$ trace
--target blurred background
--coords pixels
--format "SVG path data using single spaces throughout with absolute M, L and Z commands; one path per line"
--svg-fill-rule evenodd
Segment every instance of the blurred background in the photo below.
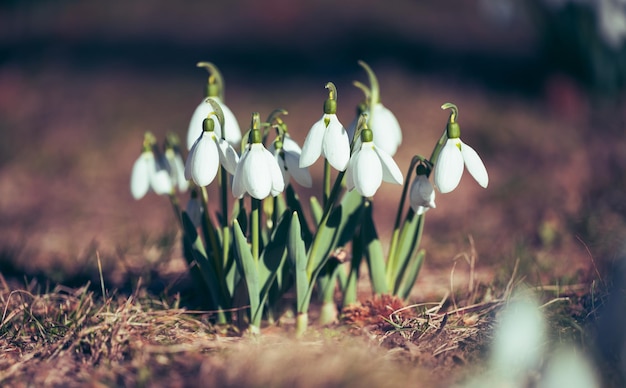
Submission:
M 5 277 L 34 277 L 76 285 L 97 278 L 96 256 L 101 257 L 107 286 L 124 288 L 139 279 L 161 292 L 186 276 L 174 221 L 166 199 L 153 194 L 134 202 L 129 191 L 130 170 L 141 149 L 144 131 L 150 130 L 161 139 L 172 130 L 184 138 L 191 114 L 202 98 L 207 74 L 194 64 L 207 60 L 220 67 L 226 82 L 225 99 L 244 129 L 255 111 L 266 117 L 274 108 L 288 109 L 287 123 L 294 138 L 301 142 L 322 112 L 326 81 L 338 86 L 340 120 L 348 126 L 362 97 L 351 81 L 367 79 L 356 60 L 366 60 L 378 75 L 383 103 L 396 114 L 405 136 L 395 160 L 404 172 L 413 154 L 429 155 L 449 116 L 439 108 L 446 101 L 459 105 L 462 139 L 480 153 L 490 174 L 490 187 L 483 191 L 466 172 L 457 191 L 437 197 L 437 209 L 429 212 L 425 232 L 426 264 L 415 291 L 418 298 L 427 298 L 448 288 L 452 261 L 472 255 L 478 257 L 477 277 L 484 283 L 508 281 L 516 259 L 529 282 L 569 284 L 586 281 L 611 268 L 613 259 L 622 252 L 626 212 L 624 197 L 626 158 L 624 89 L 626 72 L 626 6 L 622 0 L 499 0 L 363 1 L 357 2 L 265 0 L 203 1 L 7 1 L 0 3 L 0 270 Z M 384 184 L 374 204 L 382 239 L 388 240 L 401 188 Z M 313 169 L 317 184 L 322 179 L 320 162 Z M 320 194 L 297 189 L 303 195 Z

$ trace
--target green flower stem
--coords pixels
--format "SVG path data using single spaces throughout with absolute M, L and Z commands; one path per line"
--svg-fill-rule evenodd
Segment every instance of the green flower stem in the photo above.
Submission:
M 376 75 L 368 64 L 361 60 L 359 60 L 358 63 L 367 73 L 370 84 L 370 88 L 369 89 L 370 93 L 370 97 L 369 101 L 370 103 L 370 108 L 374 106 L 375 104 L 380 103 L 380 90 L 378 81 Z
M 208 193 L 205 186 L 201 187 L 203 211 L 207 232 L 212 255 L 214 262 L 216 273 L 218 279 L 224 279 L 224 275 L 220 263 L 221 257 L 220 252 L 220 248 L 213 225 L 210 219 L 208 203 L 209 203 Z M 217 322 L 220 323 L 227 323 L 227 318 L 225 313 L 222 309 L 222 306 L 218 305 Z M 217 298 L 222 301 L 224 300 L 224 296 L 222 295 Z M 225 291 L 222 284 L 220 285 L 223 293 Z
M 230 240 L 228 197 L 228 176 L 227 172 L 223 166 L 220 166 L 221 201 L 222 213 L 221 211 L 222 219 L 222 265 L 225 269 L 226 264 L 227 266 L 229 256 Z
M 319 224 L 308 254 L 307 271 L 307 276 L 310 282 L 314 279 L 313 274 L 316 267 L 321 268 L 323 263 L 315 263 L 313 259 L 316 257 L 320 239 L 324 233 L 322 233 L 325 228 L 332 209 L 342 187 L 342 182 L 346 171 L 341 171 L 337 176 L 333 187 L 330 193 L 328 202 L 324 206 L 324 212 Z
M 255 198 L 251 197 L 251 213 L 250 217 L 251 229 L 251 242 L 252 254 L 255 262 L 258 266 L 259 256 L 259 243 L 260 219 L 259 214 L 261 205 L 261 201 Z
M 323 199 L 323 206 L 325 207 L 328 202 L 330 194 L 331 188 L 331 168 L 330 164 L 327 159 L 324 159 L 324 176 Z
M 218 278 L 222 277 L 221 265 L 219 265 L 221 257 L 220 253 L 219 244 L 216 238 L 216 234 L 212 223 L 210 219 L 208 208 L 208 201 L 209 203 L 208 193 L 204 185 L 201 189 L 204 212 L 203 212 L 208 230 L 209 243 L 211 247 L 212 255 L 213 256 Z
M 396 264 L 396 253 L 400 231 L 401 221 L 407 194 L 409 189 L 411 179 L 415 165 L 419 162 L 420 158 L 418 156 L 414 156 L 411 161 L 406 176 L 397 212 L 389 250 L 387 267 L 386 272 L 387 280 L 387 284 L 392 285 L 392 277 L 393 269 Z
M 223 78 L 219 70 L 213 63 L 209 62 L 198 62 L 196 66 L 198 67 L 205 68 L 209 73 L 209 77 L 207 86 L 207 90 L 204 94 L 208 97 L 212 97 L 215 96 L 219 97 L 224 102 L 224 85 Z

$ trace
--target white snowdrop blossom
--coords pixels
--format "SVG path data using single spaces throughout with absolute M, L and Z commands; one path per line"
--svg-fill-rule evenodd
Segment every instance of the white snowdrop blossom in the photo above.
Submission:
M 155 157 L 154 153 L 150 150 L 145 150 L 134 163 L 131 174 L 130 188 L 133 198 L 137 200 L 143 198 L 150 190 L 159 195 L 163 195 L 170 194 L 173 189 L 172 181 L 169 173 L 164 163 L 158 162 Z
M 402 132 L 398 120 L 392 112 L 381 103 L 377 103 L 368 113 L 369 118 L 368 123 L 374 135 L 374 142 L 379 149 L 381 149 L 391 156 L 395 155 L 396 152 L 402 141 Z
M 192 146 L 186 162 L 184 174 L 186 179 L 192 180 L 199 186 L 207 186 L 215 179 L 220 163 L 229 173 L 234 174 L 239 160 L 237 153 L 230 144 L 218 137 L 217 133 L 213 130 L 203 130 L 199 137 Z
M 460 140 L 460 138 L 449 138 L 443 147 L 435 164 L 434 177 L 434 181 L 436 186 L 441 193 L 447 193 L 452 191 L 458 186 L 465 166 L 474 179 L 484 188 L 488 187 L 488 174 L 482 160 L 474 149 Z
M 238 164 L 233 178 L 232 191 L 234 197 L 241 198 L 246 193 L 257 199 L 261 200 L 271 195 L 276 196 L 284 190 L 285 184 L 281 170 L 277 161 L 273 154 L 268 151 L 261 143 L 252 143 L 247 145 Z
M 219 97 L 215 96 L 209 97 L 214 100 L 221 108 L 224 116 L 225 138 L 228 143 L 236 147 L 240 144 L 242 137 L 240 127 L 235 116 L 231 110 L 223 103 Z M 213 110 L 212 106 L 204 99 L 196 108 L 191 118 L 187 135 L 187 146 L 189 150 L 191 148 L 203 129 L 203 121 Z M 215 131 L 218 138 L 222 138 L 222 129 L 217 119 L 214 119 L 215 123 Z
M 186 212 L 193 224 L 196 228 L 201 226 L 201 221 L 203 212 L 203 208 L 200 199 L 199 199 L 196 191 L 195 190 L 191 192 L 191 196 L 186 206 Z
M 275 143 L 270 144 L 268 151 L 274 155 L 278 163 L 286 186 L 289 182 L 291 177 L 300 185 L 304 187 L 312 187 L 312 178 L 308 168 L 299 166 L 301 153 L 302 151 L 299 145 L 286 133 L 285 133 L 282 140 L 282 147 L 277 150 Z
M 351 157 L 345 174 L 347 190 L 356 189 L 363 197 L 372 197 L 376 192 L 383 181 L 401 185 L 403 180 L 403 175 L 396 163 L 386 152 L 376 146 L 373 141 L 364 141 L 361 146 Z
M 425 174 L 418 174 L 413 181 L 410 190 L 409 199 L 410 197 L 410 205 L 417 215 L 421 215 L 431 208 L 436 208 L 435 201 L 435 192 L 433 186 L 428 178 Z
M 185 164 L 180 153 L 177 149 L 169 148 L 165 150 L 165 156 L 167 160 L 169 172 L 173 185 L 177 187 L 180 192 L 184 192 L 188 189 L 189 181 L 184 177 Z
M 350 144 L 347 132 L 335 114 L 325 114 L 311 128 L 305 140 L 300 158 L 299 166 L 303 168 L 311 165 L 322 155 L 326 158 L 331 166 L 339 171 L 344 171 L 350 159 Z

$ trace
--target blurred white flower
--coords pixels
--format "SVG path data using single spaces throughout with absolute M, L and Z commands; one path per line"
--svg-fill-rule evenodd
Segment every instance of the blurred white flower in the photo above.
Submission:
M 168 171 L 164 163 L 157 161 L 152 150 L 144 150 L 134 164 L 132 169 L 130 185 L 131 193 L 134 199 L 138 200 L 145 196 L 151 190 L 159 195 L 171 194 L 173 190 L 172 180 Z
M 257 199 L 261 200 L 271 195 L 276 196 L 284 190 L 285 184 L 281 170 L 275 157 L 264 147 L 262 143 L 252 143 L 247 145 L 238 164 L 233 178 L 232 191 L 234 197 L 241 198 L 246 193 Z
M 435 201 L 435 192 L 433 186 L 428 178 L 425 174 L 418 174 L 413 181 L 410 190 L 409 199 L 410 197 L 410 205 L 417 215 L 421 215 L 431 208 L 436 208 Z
M 299 166 L 301 153 L 302 151 L 298 144 L 285 132 L 282 139 L 282 147 L 277 149 L 275 143 L 270 144 L 268 151 L 274 155 L 280 167 L 284 181 L 286 186 L 289 182 L 291 176 L 299 184 L 304 187 L 312 187 L 312 178 L 308 168 L 302 168 Z
M 200 200 L 198 197 L 197 192 L 198 191 L 194 190 L 191 192 L 191 196 L 186 206 L 186 212 L 193 224 L 196 228 L 201 226 L 201 220 L 203 212 L 203 208 Z
M 376 103 L 373 108 L 368 111 L 368 123 L 374 135 L 374 142 L 378 148 L 384 150 L 389 156 L 394 156 L 398 148 L 402 141 L 402 132 L 398 121 L 394 114 L 381 103 Z
M 234 174 L 239 159 L 237 154 L 230 144 L 220 138 L 211 127 L 209 130 L 203 130 L 199 137 L 192 146 L 185 165 L 184 177 L 193 181 L 199 186 L 207 186 L 213 181 L 217 173 L 220 163 L 229 173 Z M 213 115 L 210 119 L 207 120 L 217 125 Z M 208 122 L 202 125 L 213 126 Z
M 501 313 L 495 333 L 491 356 L 491 369 L 498 377 L 505 381 L 522 382 L 528 373 L 537 370 L 543 357 L 543 352 L 546 339 L 545 322 L 538 305 L 535 300 L 527 297 L 521 297 L 512 300 Z
M 452 191 L 458 186 L 465 166 L 469 172 L 479 184 L 485 189 L 488 185 L 488 175 L 485 166 L 476 151 L 468 145 L 464 143 L 458 138 L 450 138 L 443 147 L 435 164 L 434 177 L 434 181 L 435 185 L 441 193 L 447 193 Z
M 182 156 L 177 148 L 167 148 L 165 152 L 165 156 L 167 161 L 169 172 L 173 185 L 177 187 L 180 192 L 184 192 L 188 189 L 189 181 L 184 177 L 185 164 L 183 160 Z
M 213 110 L 211 104 L 204 99 L 196 108 L 191 118 L 187 135 L 187 146 L 189 150 L 198 138 L 203 130 L 203 121 Z M 212 96 L 211 99 L 215 100 L 221 108 L 224 115 L 225 138 L 228 143 L 235 147 L 239 146 L 242 139 L 241 130 L 236 118 L 233 113 L 221 100 L 218 96 Z M 222 138 L 222 130 L 219 123 L 215 118 L 215 131 L 218 138 Z
M 305 140 L 300 158 L 299 166 L 303 168 L 311 165 L 322 155 L 326 158 L 331 166 L 340 171 L 344 171 L 350 159 L 350 144 L 346 130 L 340 122 L 335 114 L 329 114 L 325 113 L 311 128 Z
M 384 179 L 384 181 L 401 185 L 403 180 L 403 175 L 394 160 L 384 151 L 376 146 L 373 141 L 365 141 L 357 151 L 351 157 L 345 174 L 347 190 L 356 189 L 363 197 L 370 197 L 374 195 L 381 184 Z

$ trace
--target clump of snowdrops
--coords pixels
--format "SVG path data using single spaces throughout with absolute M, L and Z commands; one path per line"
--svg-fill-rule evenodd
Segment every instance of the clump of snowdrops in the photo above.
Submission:
M 233 320 L 232 311 L 248 305 L 246 320 L 250 333 L 259 332 L 262 320 L 273 321 L 284 312 L 285 293 L 295 291 L 295 309 L 298 334 L 307 330 L 310 301 L 315 296 L 321 300 L 320 324 L 330 323 L 336 315 L 338 289 L 342 298 L 340 305 L 346 306 L 356 302 L 356 288 L 363 259 L 368 267 L 373 294 L 390 294 L 407 299 L 426 256 L 420 245 L 427 210 L 435 208 L 435 187 L 442 194 L 457 188 L 465 167 L 482 187 L 488 187 L 488 174 L 477 152 L 461 140 L 457 106 L 450 103 L 442 105 L 451 112 L 446 127 L 429 157 L 414 155 L 404 175 L 393 157 L 403 138 L 400 125 L 394 114 L 381 103 L 379 84 L 374 72 L 365 62 L 358 62 L 368 75 L 368 85 L 355 80 L 354 85 L 363 91 L 364 99 L 358 108 L 358 113 L 347 130 L 337 116 L 337 89 L 331 81 L 327 83 L 328 94 L 319 120 L 312 125 L 301 148 L 290 135 L 283 108 L 272 111 L 264 121 L 258 112 L 252 113 L 249 126 L 243 134 L 236 118 L 224 101 L 223 78 L 214 64 L 202 62 L 197 65 L 209 71 L 206 94 L 193 113 L 188 130 L 186 160 L 176 135 L 168 135 L 161 149 L 152 133 L 145 133 L 142 152 L 132 168 L 131 193 L 136 200 L 151 192 L 169 197 L 181 228 L 184 253 L 196 289 L 216 315 L 216 322 L 227 323 Z M 375 195 L 383 181 L 402 187 L 388 252 L 384 252 L 372 213 Z M 308 168 L 321 158 L 325 168 L 320 197 L 300 198 L 297 187 L 311 187 L 313 180 Z M 212 215 L 209 210 L 208 185 L 219 185 L 219 211 Z M 184 211 L 180 206 L 178 196 L 190 191 Z

